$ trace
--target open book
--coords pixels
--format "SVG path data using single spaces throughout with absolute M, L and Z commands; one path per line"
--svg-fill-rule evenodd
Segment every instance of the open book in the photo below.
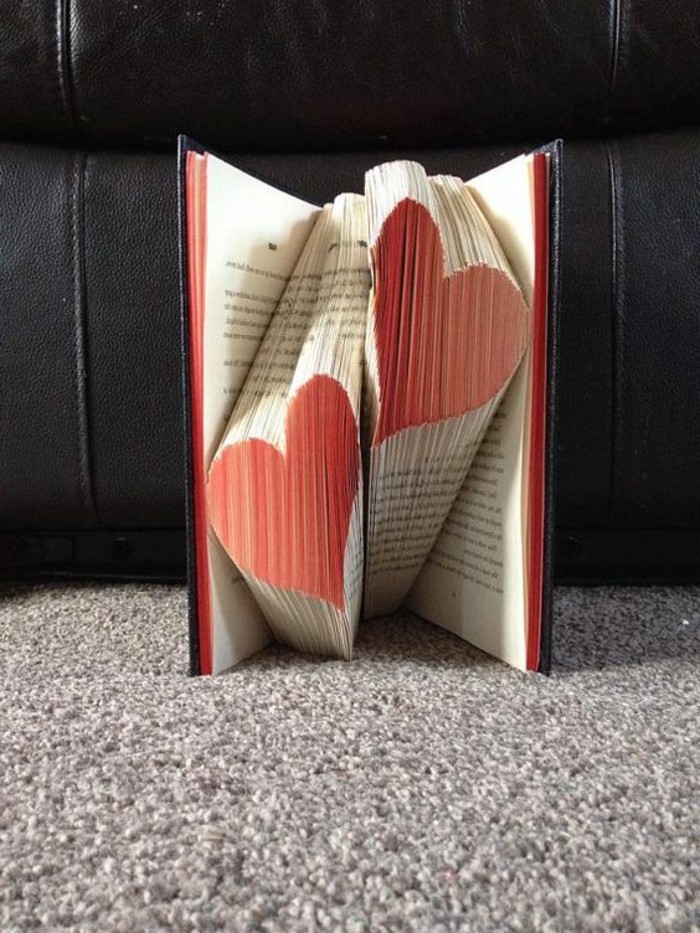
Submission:
M 466 182 L 444 174 L 431 177 L 415 162 L 388 162 L 367 171 L 363 193 L 340 195 L 322 208 L 254 178 L 183 138 L 180 153 L 184 381 L 187 443 L 191 661 L 193 673 L 216 673 L 239 663 L 275 638 L 323 657 L 350 658 L 358 625 L 405 607 L 520 669 L 548 670 L 551 506 L 551 450 L 558 144 L 524 155 Z

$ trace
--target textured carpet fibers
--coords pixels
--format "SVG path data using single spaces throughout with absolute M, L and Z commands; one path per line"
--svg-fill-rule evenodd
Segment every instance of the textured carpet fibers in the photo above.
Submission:
M 0 926 L 3 930 L 72 927 L 100 930 L 202 929 L 261 930 L 696 930 L 700 928 L 700 826 L 699 781 L 700 589 L 559 589 L 556 598 L 557 673 L 549 678 L 515 672 L 426 623 L 409 617 L 364 626 L 353 662 L 319 662 L 273 647 L 232 673 L 212 679 L 188 678 L 184 588 L 149 585 L 6 586 L 0 593 Z

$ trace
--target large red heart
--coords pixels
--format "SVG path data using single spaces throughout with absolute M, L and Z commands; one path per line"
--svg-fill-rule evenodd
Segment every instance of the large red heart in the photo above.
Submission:
M 316 375 L 303 385 L 290 400 L 285 420 L 285 452 L 258 438 L 226 445 L 211 464 L 207 485 L 208 520 L 229 555 L 240 568 L 260 580 L 284 589 L 292 589 L 327 601 L 344 611 L 344 561 L 350 518 L 360 479 L 360 458 L 357 422 L 345 388 L 336 380 L 326 375 Z
M 379 379 L 379 412 L 372 443 L 375 447 L 388 437 L 405 428 L 455 417 L 477 408 L 495 396 L 514 371 L 526 346 L 528 310 L 520 291 L 505 273 L 485 265 L 469 266 L 446 277 L 442 242 L 438 228 L 426 206 L 408 199 L 400 202 L 387 217 L 373 246 L 375 305 L 374 331 Z

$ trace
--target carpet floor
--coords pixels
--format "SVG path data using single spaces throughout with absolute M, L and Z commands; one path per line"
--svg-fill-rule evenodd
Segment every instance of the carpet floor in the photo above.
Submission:
M 548 678 L 516 672 L 411 616 L 365 625 L 353 661 L 319 663 L 274 646 L 226 676 L 196 679 L 187 677 L 186 596 L 182 586 L 14 585 L 0 589 L 0 926 L 3 930 L 46 929 L 125 930 L 597 930 L 700 930 L 700 587 L 557 589 L 555 604 L 555 674 Z

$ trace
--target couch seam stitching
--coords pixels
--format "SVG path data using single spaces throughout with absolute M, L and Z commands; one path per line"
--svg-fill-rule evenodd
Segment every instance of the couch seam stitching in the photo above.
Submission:
M 611 443 L 610 484 L 608 516 L 610 523 L 619 505 L 617 498 L 621 439 L 622 385 L 624 374 L 623 344 L 624 336 L 624 302 L 626 286 L 624 272 L 624 222 L 622 200 L 622 180 L 619 159 L 619 151 L 616 143 L 606 141 L 605 145 L 608 161 L 610 184 L 611 214 L 611 306 L 612 316 L 610 333 L 611 337 Z
M 86 157 L 84 153 L 74 155 L 72 174 L 71 234 L 73 251 L 74 342 L 76 371 L 75 376 L 75 386 L 78 418 L 79 462 L 80 471 L 79 475 L 80 487 L 84 505 L 90 510 L 95 521 L 99 524 L 93 488 L 89 439 L 89 427 L 87 399 L 86 333 L 85 322 L 84 247 L 84 220 L 83 216 L 84 192 L 84 180 Z
M 72 50 L 70 40 L 70 0 L 56 0 L 56 34 L 57 56 L 57 68 L 60 98 L 64 112 L 70 123 L 72 128 L 77 128 L 77 123 L 72 74 Z
M 614 103 L 617 82 L 622 34 L 622 23 L 623 15 L 622 6 L 623 0 L 610 0 L 610 23 L 609 30 L 610 52 L 610 60 L 608 84 L 608 100 L 606 118 L 606 123 L 611 119 Z

